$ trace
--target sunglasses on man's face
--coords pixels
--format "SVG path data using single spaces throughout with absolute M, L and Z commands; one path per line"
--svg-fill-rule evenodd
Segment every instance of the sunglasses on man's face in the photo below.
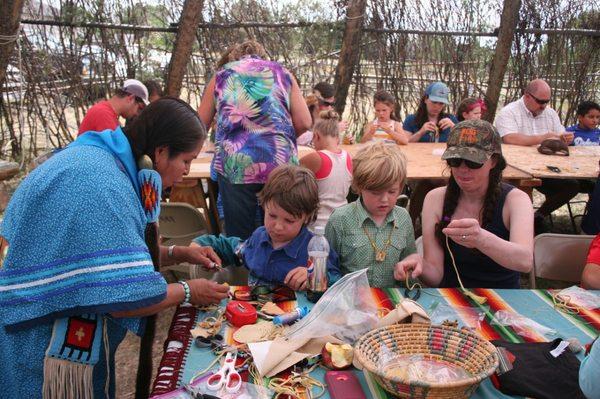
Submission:
M 322 106 L 334 106 L 335 103 L 332 101 L 320 100 L 319 104 Z
M 527 94 L 532 98 L 533 98 L 536 103 L 540 105 L 544 105 L 549 103 L 550 101 L 550 99 L 545 99 L 543 100 L 538 98 L 532 94 L 528 92 Z
M 463 162 L 464 162 L 466 166 L 470 169 L 477 169 L 482 168 L 483 164 L 464 159 L 460 158 L 452 158 L 446 160 L 448 165 L 451 167 L 455 167 L 456 168 L 460 167 Z

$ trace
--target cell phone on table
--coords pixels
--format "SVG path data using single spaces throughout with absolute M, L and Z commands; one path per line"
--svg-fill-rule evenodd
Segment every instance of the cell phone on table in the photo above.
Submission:
M 353 371 L 336 371 L 332 370 L 325 373 L 325 380 L 331 398 L 334 399 L 367 399 L 366 398 L 359 381 Z

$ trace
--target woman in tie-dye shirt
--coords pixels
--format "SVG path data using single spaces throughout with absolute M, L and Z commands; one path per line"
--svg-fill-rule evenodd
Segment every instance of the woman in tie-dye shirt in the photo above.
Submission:
M 293 76 L 281 64 L 266 59 L 264 48 L 256 41 L 247 41 L 237 45 L 228 52 L 228 62 L 222 66 L 208 84 L 198 111 L 203 122 L 208 126 L 216 116 L 216 146 L 213 166 L 218 175 L 219 190 L 222 196 L 227 236 L 237 236 L 246 240 L 254 230 L 258 204 L 256 195 L 262 188 L 270 172 L 279 165 L 289 163 L 298 164 L 296 137 L 311 127 L 311 117 L 297 83 Z

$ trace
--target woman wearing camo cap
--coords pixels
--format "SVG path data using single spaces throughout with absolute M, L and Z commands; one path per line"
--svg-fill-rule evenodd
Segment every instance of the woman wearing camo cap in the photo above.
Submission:
M 406 272 L 412 270 L 411 277 L 420 277 L 427 285 L 443 287 L 459 287 L 457 270 L 465 287 L 506 288 L 519 288 L 520 273 L 529 273 L 533 264 L 533 211 L 531 202 L 527 194 L 501 181 L 502 171 L 507 165 L 502 153 L 500 136 L 492 125 L 483 120 L 470 120 L 459 123 L 452 129 L 447 142 L 447 148 L 442 157 L 448 163 L 451 173 L 447 186 L 432 190 L 425 199 L 423 217 L 423 233 L 424 255 L 422 261 L 396 268 L 396 279 L 404 279 Z M 454 257 L 455 269 L 450 251 Z

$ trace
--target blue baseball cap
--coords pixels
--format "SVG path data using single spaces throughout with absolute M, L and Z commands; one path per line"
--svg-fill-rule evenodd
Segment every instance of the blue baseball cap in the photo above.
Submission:
M 449 88 L 442 82 L 434 82 L 429 85 L 426 90 L 425 93 L 431 101 L 444 103 L 445 104 L 449 104 Z

